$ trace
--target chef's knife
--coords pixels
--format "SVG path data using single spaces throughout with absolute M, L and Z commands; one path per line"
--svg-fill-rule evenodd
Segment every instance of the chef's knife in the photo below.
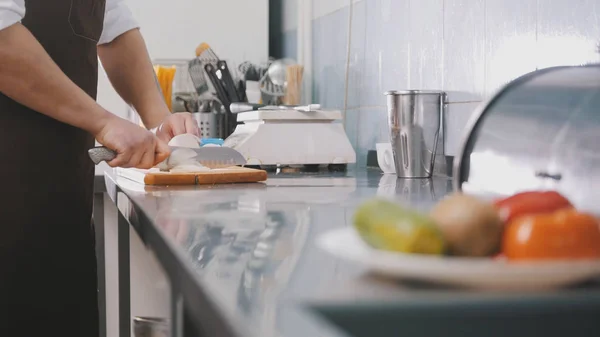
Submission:
M 209 168 L 222 168 L 247 164 L 245 158 L 237 151 L 228 147 L 208 147 L 194 148 L 176 147 L 170 146 L 171 154 L 167 159 L 158 165 L 158 167 L 170 169 L 179 164 L 176 159 L 174 162 L 171 158 L 176 151 L 184 151 L 188 152 L 193 151 L 195 155 L 194 161 Z M 88 152 L 91 159 L 96 165 L 103 161 L 110 161 L 117 157 L 117 152 L 102 146 L 90 149 Z M 189 156 L 185 155 L 182 157 L 188 160 Z

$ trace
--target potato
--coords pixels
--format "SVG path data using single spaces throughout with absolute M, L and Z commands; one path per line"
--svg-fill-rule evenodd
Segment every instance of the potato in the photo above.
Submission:
M 446 197 L 441 201 L 431 210 L 430 214 L 442 233 L 447 245 L 448 252 L 453 255 L 461 256 L 480 257 L 492 255 L 498 251 L 501 243 L 502 234 L 503 228 L 501 219 L 493 205 L 474 197 L 458 193 Z

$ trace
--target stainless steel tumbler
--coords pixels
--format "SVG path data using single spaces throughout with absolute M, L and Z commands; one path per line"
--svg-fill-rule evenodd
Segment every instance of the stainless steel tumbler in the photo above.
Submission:
M 401 178 L 428 178 L 432 176 L 437 148 L 442 126 L 442 119 L 446 97 L 445 92 L 437 91 L 405 90 L 407 91 L 390 91 L 386 92 L 389 129 L 397 176 Z

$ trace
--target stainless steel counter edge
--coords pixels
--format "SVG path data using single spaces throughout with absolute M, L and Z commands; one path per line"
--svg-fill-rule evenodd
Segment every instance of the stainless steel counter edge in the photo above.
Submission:
M 109 170 L 104 175 L 106 190 L 118 209 L 120 213 L 135 230 L 147 247 L 153 251 L 165 271 L 173 289 L 172 293 L 180 294 L 188 317 L 196 329 L 200 330 L 201 336 L 244 337 L 266 337 L 251 330 L 249 322 L 242 322 L 216 301 L 211 296 L 204 281 L 197 276 L 191 265 L 160 231 L 153 222 L 128 195 L 126 191 L 122 190 L 117 183 L 114 173 Z M 305 308 L 299 306 L 299 310 L 304 311 L 305 315 L 304 323 L 323 332 L 327 337 L 348 337 L 324 321 L 324 319 L 310 312 Z
M 514 329 L 503 335 L 511 335 L 519 325 L 504 324 L 525 319 L 530 326 L 544 325 L 543 330 L 553 332 L 562 319 L 548 318 L 569 308 L 565 325 L 583 322 L 589 326 L 591 314 L 600 310 L 600 290 L 598 282 L 585 287 L 546 292 L 479 292 L 394 281 L 386 282 L 369 276 L 365 267 L 335 258 L 314 245 L 317 238 L 330 230 L 351 226 L 354 210 L 364 199 L 376 196 L 394 199 L 418 208 L 427 209 L 453 190 L 451 180 L 439 177 L 428 180 L 403 180 L 391 175 L 360 171 L 337 176 L 270 176 L 266 184 L 250 184 L 159 188 L 130 183 L 109 173 L 105 176 L 107 192 L 116 203 L 120 212 L 119 235 L 128 238 L 130 224 L 135 229 L 148 248 L 154 252 L 173 284 L 174 301 L 172 312 L 181 314 L 180 307 L 185 306 L 190 320 L 207 336 L 295 337 L 312 336 L 343 337 L 334 320 L 343 318 L 343 328 L 358 324 L 369 325 L 368 318 L 387 313 L 394 334 L 408 330 L 420 321 L 418 328 L 434 327 L 444 333 L 439 336 L 461 335 L 461 325 L 439 319 L 448 315 L 462 319 L 471 319 L 472 335 L 481 335 L 488 327 L 468 313 L 495 315 L 496 329 Z M 118 267 L 124 274 L 125 282 L 129 282 L 128 265 L 126 260 Z M 124 315 L 121 331 L 127 333 L 131 317 Z M 128 288 L 120 287 L 128 301 Z M 373 331 L 368 331 L 367 336 L 375 336 Z M 125 310 L 129 310 L 127 303 L 122 303 Z

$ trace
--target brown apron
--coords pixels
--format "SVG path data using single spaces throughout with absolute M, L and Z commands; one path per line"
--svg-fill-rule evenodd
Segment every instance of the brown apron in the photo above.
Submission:
M 0 336 L 31 336 L 98 337 L 97 281 L 93 226 L 91 220 L 92 210 L 94 167 L 87 155 L 87 150 L 94 146 L 94 138 L 86 132 L 59 122 L 19 104 L 0 93 L 0 302 Z M 96 98 L 98 69 L 97 46 L 103 27 L 105 0 L 25 0 L 26 15 L 22 23 L 28 28 L 66 75 L 92 97 Z

